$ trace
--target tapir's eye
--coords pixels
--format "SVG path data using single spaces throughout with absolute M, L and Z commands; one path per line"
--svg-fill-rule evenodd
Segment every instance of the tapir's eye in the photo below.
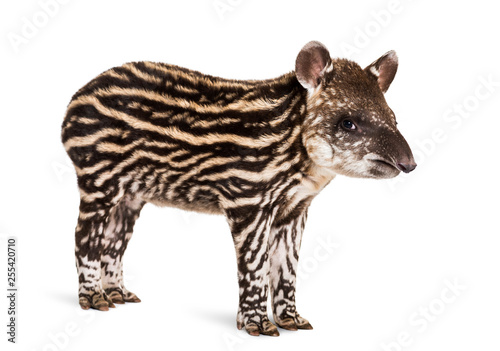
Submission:
M 342 127 L 348 130 L 354 130 L 356 129 L 356 125 L 350 120 L 348 119 L 346 119 L 342 121 Z

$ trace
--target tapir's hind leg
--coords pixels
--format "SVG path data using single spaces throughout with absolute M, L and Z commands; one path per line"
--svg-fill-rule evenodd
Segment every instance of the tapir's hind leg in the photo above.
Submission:
M 134 225 L 145 203 L 142 199 L 132 198 L 125 196 L 119 203 L 112 208 L 104 229 L 103 242 L 103 248 L 101 256 L 101 268 L 102 286 L 106 294 L 113 303 L 122 304 L 125 302 L 139 302 L 141 301 L 136 295 L 125 288 L 123 278 L 123 256 L 132 235 Z
M 123 283 L 122 258 L 132 233 L 133 226 L 144 204 L 143 200 L 133 199 L 126 196 L 117 202 L 106 201 L 102 198 L 82 193 L 78 223 L 75 238 L 75 252 L 79 281 L 79 305 L 84 309 L 92 308 L 105 311 L 114 306 L 113 302 L 120 303 L 126 302 L 140 302 L 136 295 L 126 290 Z
M 82 195 L 78 222 L 75 233 L 75 249 L 76 263 L 79 280 L 79 303 L 83 309 L 87 309 L 92 308 L 105 311 L 114 306 L 103 290 L 101 279 L 101 257 L 103 246 L 103 239 L 104 227 L 112 207 L 112 205 L 104 201 L 98 201 L 94 198 Z

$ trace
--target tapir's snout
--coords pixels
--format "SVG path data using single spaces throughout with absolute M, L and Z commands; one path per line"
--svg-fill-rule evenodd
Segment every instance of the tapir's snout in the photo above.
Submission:
M 396 168 L 401 171 L 405 173 L 409 173 L 413 171 L 417 166 L 411 150 L 407 142 L 400 132 L 396 131 L 393 135 L 393 148 L 398 151 L 395 151 L 395 157 L 393 158 Z
M 417 166 L 412 156 L 412 158 L 411 159 L 403 160 L 397 163 L 397 168 L 405 173 L 409 173 L 414 170 Z

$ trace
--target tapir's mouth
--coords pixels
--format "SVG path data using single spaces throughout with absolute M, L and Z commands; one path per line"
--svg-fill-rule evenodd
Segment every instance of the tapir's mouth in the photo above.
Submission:
M 382 159 L 372 159 L 369 161 L 375 162 L 375 163 L 384 167 L 389 167 L 393 169 L 395 169 L 399 172 L 400 171 L 397 166 L 393 163 Z

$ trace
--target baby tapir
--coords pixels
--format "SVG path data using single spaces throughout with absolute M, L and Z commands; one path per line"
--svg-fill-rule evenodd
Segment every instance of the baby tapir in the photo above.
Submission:
M 244 328 L 252 335 L 279 335 L 277 327 L 269 320 L 267 312 L 268 290 L 271 295 L 274 321 L 279 327 L 290 330 L 312 329 L 311 324 L 296 311 L 295 300 L 296 274 L 302 235 L 310 202 L 336 175 L 371 178 L 389 178 L 414 169 L 416 165 L 408 144 L 397 129 L 395 116 L 383 96 L 393 80 L 399 63 L 394 51 L 389 52 L 364 69 L 352 61 L 331 58 L 327 49 L 320 42 L 309 42 L 297 55 L 295 71 L 270 80 L 229 80 L 162 63 L 134 62 L 106 71 L 79 90 L 73 97 L 62 126 L 62 141 L 76 169 L 80 194 L 80 209 L 76 231 L 76 262 L 79 279 L 79 303 L 83 309 L 93 308 L 104 311 L 118 303 L 141 301 L 136 295 L 125 288 L 123 281 L 123 256 L 132 235 L 133 227 L 145 202 L 222 215 L 227 218 L 236 250 L 239 288 L 238 328 Z

